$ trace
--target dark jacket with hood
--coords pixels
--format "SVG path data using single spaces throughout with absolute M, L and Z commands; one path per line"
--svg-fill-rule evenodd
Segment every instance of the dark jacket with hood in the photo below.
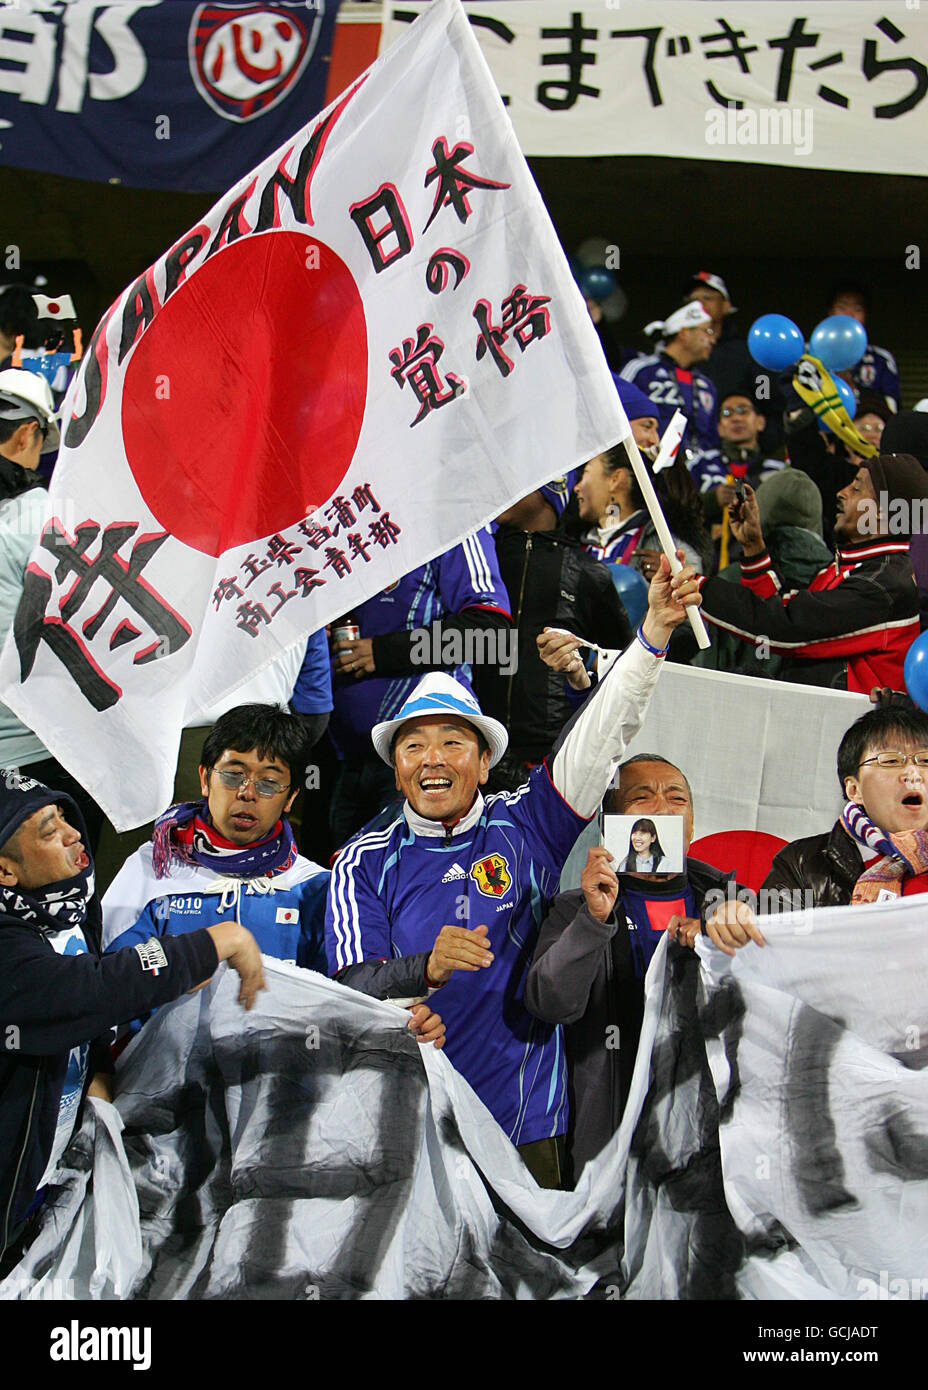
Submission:
M 0 1258 L 16 1242 L 52 1152 L 63 1087 L 72 1048 L 90 1042 L 87 1077 L 111 1069 L 107 1030 L 177 997 L 207 979 L 217 968 L 217 952 L 207 930 L 162 939 L 156 968 L 140 948 L 131 947 L 104 957 L 100 955 L 101 919 L 98 897 L 92 895 L 82 926 L 88 953 L 59 956 L 50 940 L 55 931 L 39 899 L 26 892 L 8 891 L 0 910 Z M 81 815 L 70 799 L 16 773 L 0 773 L 0 848 L 29 816 L 46 805 L 62 804 L 67 820 L 86 837 Z M 66 888 L 76 881 L 70 879 L 46 888 Z

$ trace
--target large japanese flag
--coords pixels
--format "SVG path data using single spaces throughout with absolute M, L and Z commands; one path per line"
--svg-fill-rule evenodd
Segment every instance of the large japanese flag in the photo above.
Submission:
M 100 325 L 65 403 L 61 452 L 44 532 L 31 560 L 13 633 L 0 659 L 0 696 L 71 770 L 121 829 L 151 818 L 169 802 L 180 728 L 290 646 L 442 551 L 527 492 L 624 437 L 629 431 L 596 336 L 494 85 L 458 0 L 438 0 L 345 95 L 231 190 L 114 304 Z

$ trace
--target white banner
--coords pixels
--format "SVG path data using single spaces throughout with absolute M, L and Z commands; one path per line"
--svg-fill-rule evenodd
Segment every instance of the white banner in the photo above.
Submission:
M 103 318 L 64 405 L 63 446 L 49 497 L 49 519 L 31 561 L 13 633 L 0 660 L 0 695 L 99 802 L 118 829 L 150 819 L 169 803 L 180 729 L 298 641 L 449 547 L 524 494 L 624 437 L 629 431 L 593 327 L 458 0 L 437 0 L 427 15 L 334 104 L 242 181 L 127 291 Z
M 804 5 L 762 0 L 721 5 L 699 0 L 606 0 L 595 4 L 545 0 L 476 0 L 465 6 L 525 152 L 529 156 L 656 155 L 857 171 L 924 175 L 928 169 L 928 20 L 918 4 L 853 3 L 816 0 Z M 390 46 L 426 0 L 386 0 L 382 47 Z
M 683 770 L 693 789 L 696 837 L 732 830 L 761 830 L 790 840 L 829 831 L 844 805 L 836 770 L 838 745 L 853 721 L 874 706 L 862 695 L 669 665 L 656 685 L 642 728 L 629 747 L 627 756 L 656 751 Z
M 703 940 L 697 954 L 663 939 L 651 964 L 639 1050 L 622 1126 L 569 1193 L 539 1189 L 495 1121 L 442 1053 L 414 1043 L 403 1011 L 296 967 L 265 960 L 269 988 L 247 1015 L 236 1002 L 238 979 L 224 969 L 202 992 L 159 1009 L 118 1060 L 116 1107 L 94 1101 L 58 1166 L 30 1249 L 0 1287 L 0 1299 L 169 1299 L 528 1298 L 581 1297 L 598 1281 L 605 1299 L 924 1299 L 928 1294 L 928 946 L 921 898 L 765 919 L 766 947 L 747 946 L 732 961 Z M 123 1123 L 133 1137 L 125 1151 L 119 1136 Z
M 905 1300 L 928 1297 L 928 1075 L 926 1068 L 928 953 L 922 898 L 763 919 L 766 947 L 747 946 L 732 960 L 701 938 L 699 964 L 673 943 L 662 942 L 647 976 L 648 998 L 632 1097 L 644 1066 L 649 1070 L 648 1093 L 628 1150 L 625 1186 L 625 1247 L 615 1296 L 638 1299 Z M 839 1360 L 842 1346 L 834 1341 L 810 1354 L 787 1348 L 784 1361 Z M 608 1149 L 591 1165 L 599 1171 Z
M 916 895 L 893 903 L 799 913 L 762 921 L 767 946 L 740 949 L 734 961 L 703 943 L 705 1003 L 700 1019 L 723 1122 L 718 1127 L 727 1206 L 744 1239 L 745 1258 L 735 1276 L 739 1294 L 749 1297 L 832 1297 L 857 1300 L 928 1298 L 928 946 L 924 899 Z
M 418 1044 L 409 1032 L 407 1012 L 307 971 L 264 958 L 268 987 L 247 1015 L 237 1002 L 238 977 L 223 968 L 204 990 L 159 1009 L 118 1060 L 116 1105 L 95 1102 L 59 1165 L 36 1238 L 20 1265 L 0 1285 L 0 1299 L 132 1297 L 144 1287 L 146 1299 L 286 1298 L 290 1300 L 581 1297 L 612 1264 L 608 1218 L 616 1204 L 621 1168 L 618 1153 L 572 1195 L 539 1189 L 498 1124 L 442 1052 Z M 117 1230 L 95 1214 L 117 1202 L 123 1219 Z M 127 1160 L 118 1138 L 123 1124 L 133 1134 Z M 131 1167 L 128 1210 L 123 1175 Z M 132 1182 L 140 1198 L 132 1212 Z

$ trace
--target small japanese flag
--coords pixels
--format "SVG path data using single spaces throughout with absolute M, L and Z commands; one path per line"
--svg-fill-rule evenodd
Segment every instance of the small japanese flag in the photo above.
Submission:
M 296 923 L 299 918 L 299 913 L 297 908 L 278 908 L 276 912 L 276 916 L 275 920 L 277 924 L 287 924 Z
M 687 418 L 682 412 L 676 410 L 661 440 L 657 457 L 651 471 L 656 474 L 674 463 L 681 440 L 687 424 Z
M 76 318 L 76 313 L 71 296 L 66 295 L 53 299 L 41 294 L 36 294 L 32 296 L 37 309 L 38 318 L 64 320 Z

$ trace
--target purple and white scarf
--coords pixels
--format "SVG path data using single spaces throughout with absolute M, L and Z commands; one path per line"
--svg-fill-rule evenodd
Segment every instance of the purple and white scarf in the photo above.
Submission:
M 173 860 L 198 865 L 223 875 L 247 878 L 283 872 L 293 864 L 298 853 L 291 828 L 286 819 L 279 819 L 265 839 L 243 846 L 221 836 L 210 821 L 206 799 L 198 802 L 179 803 L 170 807 L 156 820 L 153 833 L 153 868 L 157 878 L 167 877 Z

